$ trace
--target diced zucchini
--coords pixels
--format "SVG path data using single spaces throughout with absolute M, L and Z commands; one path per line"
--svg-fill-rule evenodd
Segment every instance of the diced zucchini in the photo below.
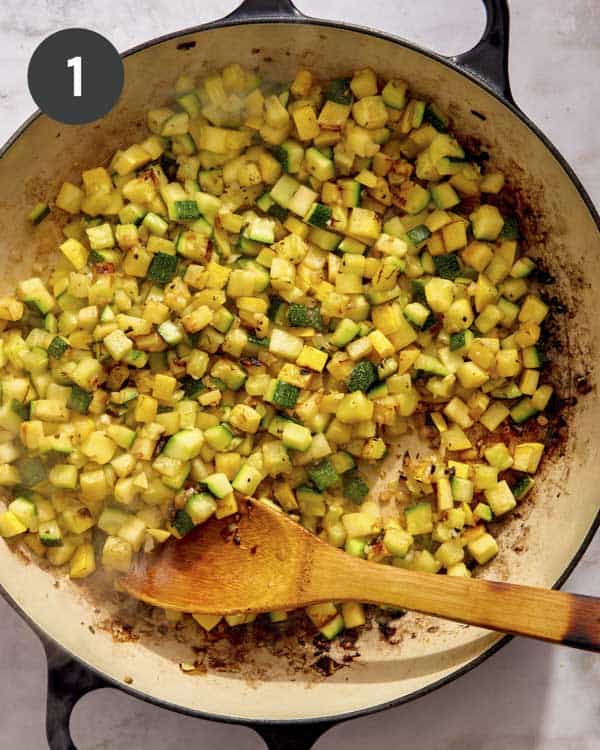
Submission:
M 213 498 L 209 493 L 197 493 L 191 495 L 186 502 L 185 511 L 193 524 L 197 525 L 203 523 L 211 517 L 216 512 L 217 504 Z
M 368 391 L 371 387 L 378 379 L 378 373 L 373 363 L 367 360 L 363 360 L 354 367 L 350 375 L 347 385 L 350 392 L 359 390 L 364 392 Z
M 49 356 L 55 359 L 60 359 L 65 353 L 69 348 L 69 344 L 67 340 L 60 336 L 55 336 L 48 347 L 47 351 Z
M 251 496 L 254 494 L 258 486 L 263 478 L 263 474 L 251 464 L 247 463 L 242 466 L 232 482 L 232 486 L 234 490 L 244 495 Z
M 504 218 L 504 223 L 502 229 L 500 233 L 499 238 L 505 240 L 519 240 L 520 234 L 518 220 L 515 216 L 509 216 Z
M 188 534 L 194 528 L 195 524 L 186 509 L 179 509 L 176 513 L 171 525 L 176 531 L 180 538 Z
M 67 403 L 68 408 L 79 413 L 83 414 L 87 413 L 93 398 L 93 394 L 88 392 L 76 385 L 73 385 L 70 390 L 70 394 Z
M 204 440 L 204 435 L 201 429 L 192 428 L 190 429 L 182 430 L 170 437 L 163 450 L 163 455 L 182 461 L 188 461 L 196 457 L 200 453 Z
M 414 505 L 409 506 L 405 508 L 406 527 L 408 532 L 412 536 L 431 533 L 433 529 L 432 510 L 431 504 L 426 502 L 421 502 Z
M 440 278 L 452 280 L 456 279 L 461 274 L 460 264 L 455 254 L 450 253 L 450 254 L 437 255 L 433 257 L 436 273 Z
M 426 104 L 423 120 L 429 123 L 438 131 L 444 133 L 448 129 L 449 119 L 435 103 L 430 102 Z
M 543 366 L 544 360 L 543 355 L 537 347 L 531 346 L 522 350 L 522 359 L 524 367 L 530 369 L 539 369 Z
M 118 508 L 107 506 L 102 512 L 98 520 L 98 528 L 105 532 L 106 534 L 116 536 L 120 529 L 131 516 L 128 512 Z
M 531 398 L 524 398 L 509 410 L 511 418 L 516 424 L 520 424 L 537 415 L 539 411 L 532 403 Z
M 319 463 L 309 466 L 307 472 L 311 480 L 321 492 L 334 485 L 339 481 L 339 477 L 330 459 L 325 459 Z
M 30 532 L 37 532 L 39 524 L 38 518 L 37 507 L 33 501 L 24 497 L 16 497 L 8 506 L 8 512 L 13 514 Z
M 176 256 L 160 252 L 155 254 L 151 262 L 148 272 L 148 279 L 159 284 L 165 285 L 172 281 L 177 271 L 178 260 Z
M 208 476 L 204 479 L 204 482 L 209 491 L 216 497 L 220 499 L 224 498 L 233 492 L 233 488 L 225 474 L 221 473 L 216 473 Z
M 353 98 L 349 79 L 335 79 L 328 83 L 325 89 L 325 98 L 338 104 L 344 105 L 348 105 L 352 104 Z
M 343 495 L 356 504 L 361 504 L 365 499 L 369 492 L 369 488 L 365 480 L 359 472 L 349 471 L 342 476 Z
M 287 175 L 282 175 L 271 189 L 270 194 L 271 198 L 279 205 L 284 208 L 289 208 L 290 201 L 297 191 L 300 185 L 295 179 Z
M 59 547 L 63 545 L 63 538 L 58 523 L 54 520 L 50 520 L 39 524 L 38 532 L 40 541 L 45 547 Z
M 431 233 L 427 226 L 423 224 L 415 226 L 406 233 L 408 238 L 413 245 L 418 245 L 425 241 L 430 237 Z
M 306 170 L 314 177 L 321 182 L 334 179 L 335 175 L 335 168 L 333 160 L 327 157 L 320 151 L 316 148 L 312 147 L 306 150 L 305 159 Z
M 164 341 L 172 346 L 174 346 L 182 341 L 184 337 L 184 332 L 182 326 L 171 321 L 165 321 L 158 326 L 157 329 L 158 333 Z
M 404 81 L 397 79 L 390 79 L 383 89 L 382 94 L 383 100 L 387 106 L 399 110 L 404 109 L 406 101 L 407 85 Z
M 341 348 L 345 346 L 358 335 L 359 328 L 358 324 L 347 318 L 340 321 L 330 339 L 331 341 L 336 347 Z
M 36 225 L 40 223 L 49 213 L 50 209 L 47 203 L 42 202 L 38 202 L 28 214 L 27 218 L 32 224 Z
M 204 431 L 204 437 L 211 448 L 217 451 L 224 451 L 228 449 L 233 439 L 233 434 L 227 425 L 221 424 L 209 428 Z
M 438 209 L 446 210 L 460 204 L 460 198 L 450 183 L 446 182 L 442 182 L 432 187 L 431 194 L 434 201 Z
M 286 447 L 303 452 L 307 451 L 310 447 L 312 442 L 312 436 L 310 431 L 308 428 L 290 421 L 287 421 L 283 428 L 282 437 L 282 442 Z
M 37 278 L 32 278 L 18 283 L 17 288 L 19 297 L 24 303 L 35 307 L 43 316 L 51 311 L 55 305 L 55 298 L 49 293 L 41 279 Z
M 39 457 L 32 457 L 21 460 L 17 466 L 22 484 L 27 487 L 34 487 L 45 480 L 47 476 L 46 466 Z
M 521 476 L 515 483 L 511 489 L 514 496 L 516 500 L 521 500 L 525 498 L 533 488 L 535 484 L 535 480 L 528 476 Z
M 274 241 L 274 224 L 273 220 L 264 218 L 256 217 L 251 220 L 246 230 L 246 236 L 253 241 L 265 244 L 272 244 Z
M 403 311 L 404 316 L 411 324 L 420 329 L 424 328 L 425 325 L 429 318 L 431 311 L 419 302 L 413 302 L 406 305 Z
M 304 149 L 297 141 L 287 140 L 275 149 L 274 155 L 284 171 L 290 173 L 295 173 L 299 172 L 304 156 Z
M 275 405 L 289 410 L 295 406 L 299 395 L 299 388 L 283 381 L 277 380 L 273 380 L 265 396 L 265 400 L 269 401 Z
M 430 192 L 416 183 L 407 193 L 404 207 L 406 212 L 409 214 L 414 215 L 421 213 L 427 206 L 431 198 Z
M 315 202 L 311 206 L 303 220 L 308 223 L 319 228 L 324 228 L 328 226 L 331 219 L 332 213 L 331 208 L 320 203 Z
M 357 69 L 350 78 L 319 82 L 309 70 L 298 71 L 290 84 L 262 83 L 257 73 L 234 64 L 197 80 L 186 73 L 175 82 L 175 105 L 151 110 L 146 119 L 152 135 L 118 150 L 107 166 L 83 170 L 80 187 L 64 182 L 54 203 L 70 215 L 59 246 L 62 259 L 42 277 L 22 278 L 0 301 L 0 481 L 8 509 L 0 515 L 0 536 L 18 538 L 52 566 L 66 565 L 73 579 L 91 576 L 98 563 L 117 574 L 128 570 L 136 554 L 188 533 L 211 518 L 236 520 L 240 498 L 253 496 L 292 516 L 306 529 L 350 555 L 417 571 L 470 578 L 473 563 L 486 564 L 499 550 L 486 525 L 510 513 L 531 490 L 545 449 L 518 426 L 537 416 L 540 428 L 555 391 L 546 378 L 544 349 L 550 304 L 535 285 L 552 281 L 520 245 L 517 217 L 503 216 L 505 176 L 462 147 L 439 105 L 414 98 L 404 79 L 381 79 L 373 68 Z M 368 493 L 370 481 L 360 462 L 381 461 L 390 445 L 418 427 L 425 415 L 432 420 L 440 455 L 406 461 L 401 482 L 413 499 L 396 514 Z M 310 606 L 306 612 L 325 639 L 365 623 L 365 610 L 357 601 Z M 49 213 L 48 202 L 38 203 L 27 217 L 34 225 Z M 523 441 L 499 441 L 509 418 Z M 198 624 L 210 631 L 222 618 L 195 613 Z M 251 622 L 255 615 L 227 615 L 229 627 Z M 285 621 L 287 612 L 274 612 L 271 622 Z M 174 625 L 182 616 L 170 611 L 166 619 Z

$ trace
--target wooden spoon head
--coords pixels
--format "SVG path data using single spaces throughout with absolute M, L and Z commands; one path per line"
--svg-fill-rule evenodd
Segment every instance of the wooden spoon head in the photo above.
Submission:
M 303 581 L 309 571 L 310 545 L 322 543 L 285 515 L 253 500 L 241 502 L 239 514 L 219 520 L 213 518 L 196 528 L 181 540 L 170 539 L 150 555 L 142 555 L 120 584 L 129 594 L 152 605 L 180 611 L 222 615 L 296 608 Z

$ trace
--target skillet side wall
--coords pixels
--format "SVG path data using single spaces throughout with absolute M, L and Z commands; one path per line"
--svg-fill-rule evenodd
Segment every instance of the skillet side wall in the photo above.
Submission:
M 50 267 L 61 228 L 48 219 L 34 230 L 21 219 L 36 200 L 54 195 L 65 178 L 77 181 L 81 170 L 105 162 L 117 147 L 133 141 L 143 132 L 146 108 L 169 102 L 172 83 L 182 71 L 203 75 L 234 61 L 256 68 L 273 79 L 288 80 L 299 66 L 308 67 L 324 77 L 344 75 L 369 64 L 383 76 L 405 77 L 421 95 L 432 98 L 451 112 L 457 131 L 479 139 L 490 148 L 497 166 L 507 168 L 545 218 L 545 226 L 538 226 L 537 239 L 544 238 L 543 261 L 557 278 L 557 288 L 573 315 L 564 335 L 563 395 L 570 395 L 575 375 L 591 373 L 590 382 L 595 384 L 600 340 L 595 316 L 600 279 L 600 241 L 594 220 L 571 180 L 545 146 L 515 114 L 474 83 L 430 57 L 386 39 L 323 25 L 282 23 L 226 27 L 188 34 L 139 51 L 125 59 L 125 87 L 119 106 L 102 121 L 87 127 L 64 127 L 40 116 L 0 159 L 0 226 L 3 267 L 2 292 L 40 265 L 36 272 L 43 275 Z M 340 672 L 324 684 L 314 684 L 302 673 L 294 675 L 282 667 L 276 676 L 264 681 L 258 668 L 252 685 L 231 675 L 210 672 L 192 684 L 175 663 L 187 657 L 176 641 L 158 650 L 139 642 L 115 643 L 109 633 L 87 629 L 95 621 L 89 603 L 76 585 L 62 580 L 56 589 L 54 577 L 0 545 L 0 583 L 18 604 L 42 628 L 80 658 L 120 682 L 126 674 L 134 679 L 134 687 L 156 699 L 187 709 L 246 719 L 310 718 L 367 709 L 425 688 L 468 664 L 498 640 L 498 636 L 458 625 L 443 624 L 434 636 L 423 632 L 393 649 L 368 636 L 360 646 L 362 664 Z M 595 389 L 574 407 L 565 460 L 547 463 L 530 515 L 509 525 L 502 532 L 503 555 L 486 575 L 550 587 L 570 564 L 597 515 L 600 480 L 600 406 Z M 186 41 L 198 42 L 192 50 L 177 49 Z M 472 109 L 486 116 L 485 122 L 471 113 Z M 287 701 L 280 701 L 284 684 Z

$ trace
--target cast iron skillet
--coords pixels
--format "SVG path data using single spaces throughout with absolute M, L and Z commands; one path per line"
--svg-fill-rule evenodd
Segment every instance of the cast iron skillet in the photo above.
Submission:
M 419 48 L 404 41 L 370 30 L 339 23 L 312 20 L 300 14 L 290 0 L 247 0 L 225 19 L 157 39 L 128 51 L 126 56 L 157 43 L 186 34 L 217 28 L 245 24 L 282 22 L 320 25 L 342 29 L 353 29 L 372 36 L 397 41 L 472 79 L 503 103 L 529 127 L 554 155 L 577 188 L 581 197 L 599 226 L 600 221 L 585 191 L 565 161 L 551 144 L 517 107 L 511 94 L 508 75 L 508 45 L 509 17 L 507 0 L 483 0 L 487 15 L 485 30 L 479 43 L 468 52 L 451 58 L 443 57 Z M 70 714 L 78 700 L 87 693 L 105 687 L 117 687 L 143 700 L 163 705 L 158 701 L 133 688 L 114 683 L 80 662 L 77 657 L 43 634 L 35 622 L 21 611 L 1 587 L 0 593 L 19 613 L 42 640 L 48 659 L 48 683 L 46 727 L 50 750 L 76 750 L 69 731 Z M 333 717 L 323 716 L 317 721 L 242 722 L 260 734 L 272 750 L 308 750 L 321 735 L 337 723 L 369 713 L 380 711 L 426 694 L 472 669 L 510 640 L 505 637 L 468 665 L 436 683 L 402 698 L 368 709 Z M 562 585 L 586 549 L 600 522 L 600 513 L 577 553 L 555 586 Z M 40 113 L 36 113 L 13 135 L 0 152 L 1 157 Z M 211 714 L 176 709 L 205 719 L 224 720 Z

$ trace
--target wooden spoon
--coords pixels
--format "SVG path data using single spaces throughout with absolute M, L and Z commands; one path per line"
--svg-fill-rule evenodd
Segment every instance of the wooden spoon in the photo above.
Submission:
M 213 519 L 198 527 L 181 540 L 169 540 L 150 555 L 144 555 L 121 581 L 123 588 L 134 597 L 156 606 L 187 612 L 217 614 L 255 613 L 276 610 L 289 610 L 327 601 L 355 601 L 396 606 L 507 633 L 522 635 L 593 651 L 600 651 L 600 598 L 491 581 L 420 573 L 357 559 L 321 541 L 283 513 L 259 502 L 249 500 L 242 502 L 239 515 L 220 520 Z

